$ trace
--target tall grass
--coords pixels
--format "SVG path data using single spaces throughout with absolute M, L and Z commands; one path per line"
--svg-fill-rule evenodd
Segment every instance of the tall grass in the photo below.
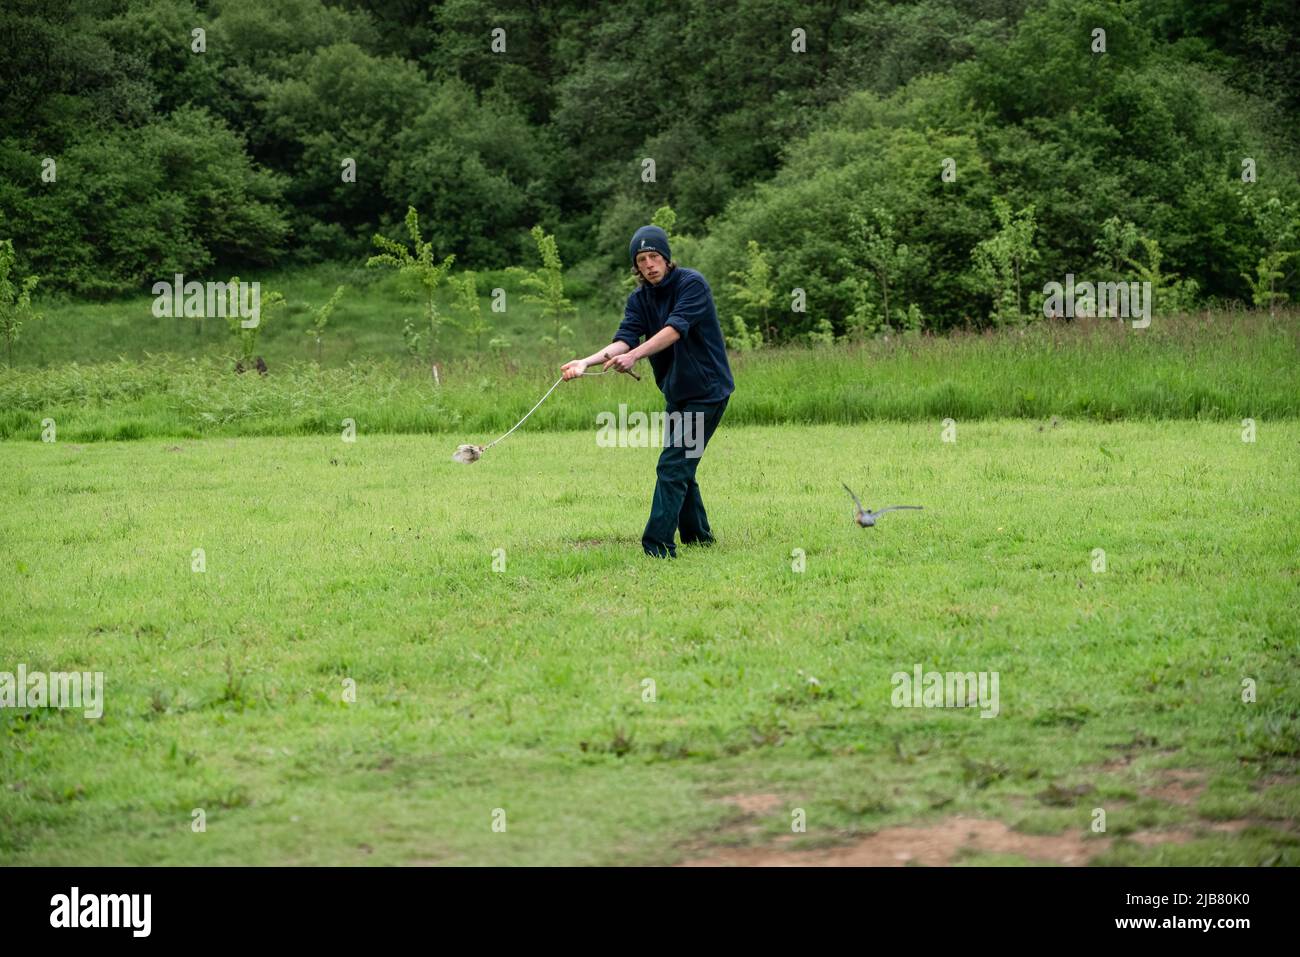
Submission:
M 402 331 L 406 319 L 423 331 L 420 303 L 402 293 L 395 276 L 361 266 L 326 264 L 268 274 L 244 274 L 244 281 L 261 281 L 263 301 L 272 290 L 287 296 L 287 306 L 262 328 L 257 349 L 273 369 L 294 361 L 318 358 L 312 326 L 314 311 L 326 302 L 340 283 L 348 287 L 324 332 L 321 364 L 332 367 L 369 359 L 401 359 L 407 354 Z M 139 360 L 162 353 L 217 358 L 233 347 L 225 319 L 157 318 L 152 314 L 153 296 L 140 294 L 103 302 L 77 301 L 58 294 L 42 298 L 37 305 L 46 318 L 27 327 L 13 354 L 15 366 L 51 368 L 70 361 L 86 363 L 126 358 Z M 492 335 L 503 339 L 509 349 L 529 348 L 545 330 L 539 307 L 523 301 L 517 278 L 502 271 L 479 271 L 480 306 L 492 327 Z M 590 294 L 581 301 L 579 313 L 568 322 L 582 342 L 594 336 L 608 338 L 622 316 L 621 304 L 603 304 Z M 438 307 L 449 325 L 439 334 L 438 361 L 468 357 L 475 353 L 475 338 L 449 324 L 459 319 L 449 290 L 438 290 Z M 508 307 L 505 313 L 492 312 L 491 292 L 495 287 L 506 290 Z M 188 280 L 227 279 L 224 275 L 185 276 Z M 572 280 L 570 291 L 587 291 L 590 286 Z
M 1300 311 L 1277 316 L 1215 314 L 1159 320 L 1143 331 L 1109 320 L 945 337 L 896 337 L 858 345 L 768 350 L 732 356 L 737 388 L 727 418 L 734 424 L 839 423 L 1062 416 L 1095 420 L 1300 417 Z M 422 364 L 386 359 L 323 368 L 307 361 L 283 363 L 267 376 L 233 374 L 228 358 L 148 355 L 143 359 L 0 372 L 0 439 L 39 439 L 42 419 L 54 418 L 60 439 L 79 441 L 165 437 L 338 433 L 345 418 L 354 419 L 359 434 L 449 432 L 474 440 L 495 438 L 528 410 L 558 376 L 558 358 L 509 352 L 502 358 L 473 357 L 449 362 L 437 387 Z M 578 380 L 560 387 L 527 425 L 532 430 L 593 428 L 595 413 L 626 402 L 630 409 L 654 410 L 663 405 L 647 364 L 640 384 L 618 375 Z

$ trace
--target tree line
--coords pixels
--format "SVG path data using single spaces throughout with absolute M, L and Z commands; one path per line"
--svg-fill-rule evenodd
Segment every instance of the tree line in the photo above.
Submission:
M 570 262 L 569 281 L 610 284 L 624 266 L 626 237 L 658 208 L 675 211 L 675 258 L 706 271 L 737 340 L 829 336 L 881 328 L 934 328 L 1018 319 L 1032 313 L 1034 291 L 1070 272 L 1155 277 L 1171 308 L 1219 298 L 1273 304 L 1296 294 L 1295 223 L 1300 193 L 1296 5 L 1280 0 L 1233 4 L 1154 0 L 930 0 L 870 3 L 688 0 L 672 7 L 460 0 L 432 4 L 310 0 L 12 0 L 0 17 L 0 236 L 14 240 L 17 270 L 41 276 L 41 289 L 100 297 L 141 290 L 159 275 L 256 269 L 367 257 L 374 232 L 402 243 L 409 207 L 421 211 L 422 242 L 469 270 L 503 268 L 534 257 L 538 225 Z

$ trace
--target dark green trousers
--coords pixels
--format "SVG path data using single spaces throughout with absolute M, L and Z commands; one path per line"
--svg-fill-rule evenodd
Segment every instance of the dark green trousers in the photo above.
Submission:
M 680 530 L 681 544 L 710 543 L 714 541 L 695 476 L 703 452 L 722 418 L 729 399 L 716 403 L 691 402 L 682 404 L 667 403 L 663 448 L 657 464 L 657 479 L 649 519 L 642 537 L 644 552 L 655 557 L 676 557 L 675 534 Z M 686 416 L 693 417 L 688 425 L 684 420 Z

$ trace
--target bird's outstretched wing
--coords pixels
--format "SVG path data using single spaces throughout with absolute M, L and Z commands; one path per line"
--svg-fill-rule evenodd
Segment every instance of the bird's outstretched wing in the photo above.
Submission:
M 859 511 L 864 511 L 858 498 L 846 484 L 842 483 L 843 486 L 851 497 L 856 506 Z
M 923 507 L 919 506 L 898 505 L 896 506 L 890 506 L 871 513 L 874 515 L 879 515 L 889 511 L 904 509 L 923 510 Z

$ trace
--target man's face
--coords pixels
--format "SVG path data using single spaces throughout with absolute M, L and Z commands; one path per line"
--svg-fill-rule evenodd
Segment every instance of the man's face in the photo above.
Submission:
M 667 263 L 658 251 L 642 251 L 637 254 L 636 261 L 637 266 L 642 275 L 652 284 L 656 284 L 664 277 Z

